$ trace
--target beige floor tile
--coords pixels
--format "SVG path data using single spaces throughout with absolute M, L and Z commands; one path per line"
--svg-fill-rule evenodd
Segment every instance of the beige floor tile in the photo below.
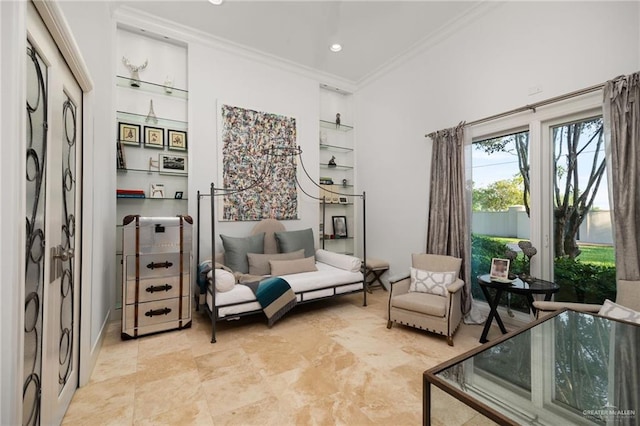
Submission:
M 269 329 L 261 315 L 216 323 L 217 343 L 211 344 L 211 323 L 207 316 L 199 312 L 193 312 L 192 327 L 126 341 L 120 340 L 120 322 L 110 324 L 89 385 L 77 390 L 63 424 L 172 425 L 363 425 L 367 424 L 396 425 L 414 425 L 422 422 L 422 375 L 425 370 L 477 346 L 482 326 L 463 324 L 454 337 L 455 347 L 449 347 L 444 337 L 413 328 L 396 325 L 390 330 L 386 328 L 387 292 L 378 289 L 368 296 L 369 307 L 362 307 L 362 295 L 353 295 L 298 306 Z M 437 425 L 483 426 L 493 423 L 444 393 L 434 395 L 433 422 Z M 502 334 L 494 327 L 489 335 L 490 340 Z

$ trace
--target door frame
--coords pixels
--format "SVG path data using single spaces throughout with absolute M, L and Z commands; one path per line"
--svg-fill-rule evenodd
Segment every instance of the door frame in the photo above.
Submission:
M 24 220 L 26 213 L 25 202 L 21 197 L 12 210 L 4 208 L 0 217 L 0 237 L 4 243 L 0 247 L 0 269 L 3 273 L 0 295 L 3 305 L 0 315 L 0 374 L 2 378 L 0 389 L 0 424 L 20 424 L 22 414 L 22 372 L 23 368 L 24 288 L 20 283 L 24 283 L 24 252 L 21 248 L 25 247 Z M 0 99 L 0 121 L 1 137 L 3 141 L 20 141 L 14 144 L 3 143 L 0 149 L 0 197 L 4 200 L 15 199 L 16 188 L 20 194 L 24 194 L 26 122 L 24 110 L 26 95 L 26 18 L 27 2 L 0 2 L 0 52 L 3 58 L 0 70 L 0 85 L 3 95 Z M 58 4 L 50 1 L 33 1 L 35 6 L 83 92 L 83 138 L 87 146 L 93 139 L 91 134 L 93 118 L 91 106 L 93 95 L 93 83 L 76 42 Z M 91 189 L 85 177 L 83 184 L 81 206 L 83 213 L 82 234 L 90 237 L 93 224 L 93 210 L 91 201 Z M 81 270 L 80 283 L 90 283 L 92 248 L 90 244 L 83 244 L 80 265 Z M 91 354 L 89 325 L 80 321 L 80 361 L 87 361 Z M 89 312 L 91 305 L 91 290 L 80 285 L 80 312 Z M 80 386 L 87 381 L 92 365 L 87 362 L 79 362 Z M 93 170 L 92 149 L 84 150 L 81 161 L 86 170 Z

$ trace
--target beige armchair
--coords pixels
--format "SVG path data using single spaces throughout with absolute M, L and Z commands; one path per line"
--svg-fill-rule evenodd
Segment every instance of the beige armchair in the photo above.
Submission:
M 621 280 L 617 280 L 617 286 L 616 303 L 636 311 L 640 311 L 640 281 Z M 566 308 L 578 311 L 596 313 L 600 311 L 602 305 L 596 304 L 589 304 L 565 302 L 545 301 L 534 301 L 533 304 L 538 315 Z
M 449 285 L 445 296 L 419 292 L 409 292 L 410 284 L 410 276 L 391 283 L 388 307 L 388 321 L 387 328 L 391 329 L 394 322 L 440 334 L 446 336 L 448 345 L 453 346 L 453 336 L 462 319 L 461 291 L 465 283 L 459 278 L 453 283 Z M 459 275 L 462 259 L 448 256 L 425 254 L 412 254 L 412 266 L 417 269 L 435 272 L 454 272 Z

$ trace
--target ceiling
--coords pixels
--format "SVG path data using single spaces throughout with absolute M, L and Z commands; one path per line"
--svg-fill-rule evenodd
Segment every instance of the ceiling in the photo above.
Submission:
M 257 1 L 227 0 L 220 6 L 211 5 L 207 0 L 193 1 L 135 1 L 113 2 L 114 6 L 125 5 L 241 45 L 356 84 L 392 62 L 398 57 L 434 37 L 449 24 L 478 5 L 479 1 L 291 1 Z M 336 53 L 330 52 L 329 45 L 337 42 L 343 45 L 343 51 Z

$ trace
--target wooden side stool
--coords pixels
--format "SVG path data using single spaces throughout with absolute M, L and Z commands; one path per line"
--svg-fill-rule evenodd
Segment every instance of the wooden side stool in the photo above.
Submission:
M 373 292 L 372 291 L 372 287 L 377 286 L 381 286 L 386 292 L 386 289 L 381 281 L 381 277 L 385 272 L 389 270 L 389 263 L 384 260 L 373 258 L 367 258 L 366 261 L 365 278 L 367 281 L 367 288 L 369 293 Z

